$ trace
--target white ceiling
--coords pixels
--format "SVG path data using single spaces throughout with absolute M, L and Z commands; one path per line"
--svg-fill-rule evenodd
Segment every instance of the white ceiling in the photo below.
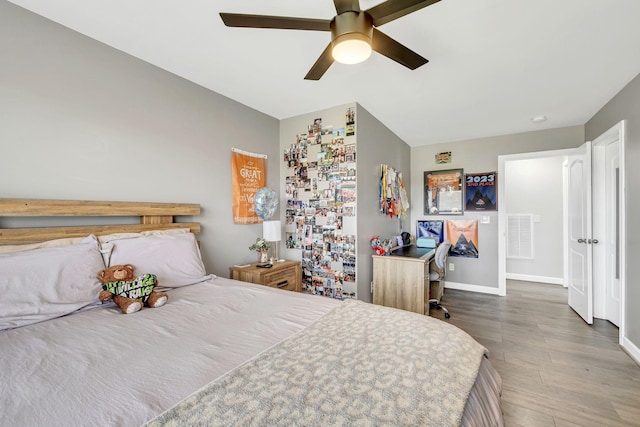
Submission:
M 274 117 L 281 119 L 357 101 L 411 146 L 583 124 L 640 72 L 640 0 L 445 0 L 380 27 L 382 31 L 431 61 L 413 72 L 377 53 L 359 65 L 333 64 L 320 81 L 305 81 L 304 76 L 331 39 L 327 32 L 232 28 L 225 27 L 217 13 L 227 12 L 331 19 L 336 14 L 331 0 L 59 0 L 9 0 L 18 5 Z M 376 5 L 381 0 L 359 0 L 363 10 Z M 530 120 L 535 115 L 547 115 L 548 121 L 536 124 Z

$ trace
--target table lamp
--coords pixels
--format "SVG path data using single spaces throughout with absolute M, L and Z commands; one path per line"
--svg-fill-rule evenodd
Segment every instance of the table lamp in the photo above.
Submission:
M 278 251 L 278 242 L 281 241 L 281 220 L 271 220 L 269 221 L 263 221 L 263 237 L 266 241 L 274 243 L 274 259 L 279 262 Z

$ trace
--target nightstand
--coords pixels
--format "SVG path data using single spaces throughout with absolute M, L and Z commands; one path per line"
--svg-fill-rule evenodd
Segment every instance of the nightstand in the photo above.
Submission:
M 257 284 L 286 290 L 300 292 L 301 290 L 301 262 L 287 260 L 283 262 L 275 262 L 271 268 L 260 268 L 256 266 L 258 262 L 252 263 L 245 267 L 241 267 L 233 266 L 229 268 L 230 272 L 230 278 L 238 280 Z

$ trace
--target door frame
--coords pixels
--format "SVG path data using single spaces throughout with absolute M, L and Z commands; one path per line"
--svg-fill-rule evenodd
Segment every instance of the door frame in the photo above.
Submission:
M 625 322 L 626 318 L 626 296 L 627 292 L 626 269 L 626 188 L 625 155 L 627 120 L 622 120 L 594 140 L 594 144 L 600 144 L 617 135 L 619 139 L 620 173 L 619 199 L 620 203 L 620 267 L 621 304 L 620 309 L 619 343 L 623 348 L 627 348 L 625 344 L 626 330 Z M 504 179 L 505 173 L 505 162 L 516 160 L 570 155 L 575 149 L 554 150 L 506 155 L 498 156 L 498 176 L 503 178 L 498 179 L 498 195 L 501 207 L 498 212 L 498 292 L 499 296 L 506 296 L 506 207 L 508 202 L 505 197 Z
M 498 198 L 500 205 L 498 213 L 498 296 L 506 296 L 506 228 L 508 199 L 506 199 L 505 182 L 505 163 L 511 161 L 557 157 L 564 157 L 574 153 L 576 149 L 564 149 L 503 155 L 498 156 L 498 176 L 501 177 L 498 181 Z

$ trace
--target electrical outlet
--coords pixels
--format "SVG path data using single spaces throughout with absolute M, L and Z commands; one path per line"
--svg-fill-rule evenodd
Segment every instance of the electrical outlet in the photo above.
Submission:
M 453 271 L 455 270 L 455 266 L 454 263 L 449 263 L 449 271 Z

